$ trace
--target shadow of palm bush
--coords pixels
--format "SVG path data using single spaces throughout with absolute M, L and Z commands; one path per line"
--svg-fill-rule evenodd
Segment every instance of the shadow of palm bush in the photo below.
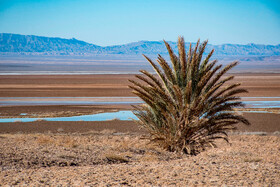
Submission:
M 136 75 L 138 81 L 128 80 L 133 84 L 129 86 L 134 91 L 131 91 L 143 100 L 146 104 L 134 106 L 134 113 L 139 119 L 138 123 L 150 132 L 152 139 L 157 141 L 166 149 L 170 151 L 183 152 L 189 154 L 195 155 L 209 147 L 215 147 L 215 139 L 221 139 L 228 141 L 227 131 L 235 129 L 235 125 L 239 122 L 249 125 L 249 122 L 243 117 L 233 112 L 233 108 L 244 106 L 237 95 L 247 90 L 239 88 L 240 84 L 236 83 L 224 85 L 225 83 L 233 79 L 235 76 L 221 77 L 228 71 L 238 64 L 238 62 L 234 62 L 222 68 L 222 65 L 217 65 L 217 60 L 210 61 L 210 57 L 213 55 L 214 49 L 202 60 L 207 41 L 200 44 L 199 39 L 194 48 L 190 45 L 187 53 L 185 47 L 184 37 L 178 37 L 178 46 L 179 56 L 175 54 L 168 43 L 164 41 L 170 57 L 172 68 L 162 56 L 158 55 L 157 61 L 160 66 L 156 65 L 152 60 L 144 55 L 154 69 L 158 76 L 156 76 L 144 70 L 140 70 L 141 75 Z

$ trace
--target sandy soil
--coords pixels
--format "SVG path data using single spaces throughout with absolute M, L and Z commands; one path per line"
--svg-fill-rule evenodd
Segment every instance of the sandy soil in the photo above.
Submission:
M 129 84 L 128 79 L 134 77 L 131 75 L 26 75 L 21 75 L 19 76 L 0 76 L 0 97 L 63 97 L 77 97 L 97 97 L 120 96 L 132 96 L 130 89 L 126 86 Z
M 199 186 L 203 185 L 212 186 L 280 186 L 280 137 L 275 136 L 235 135 L 230 136 L 231 143 L 230 145 L 224 142 L 219 142 L 219 147 L 210 149 L 196 156 L 188 156 L 167 152 L 152 143 L 144 136 L 138 134 L 124 133 L 115 134 L 109 131 L 101 132 L 89 132 L 84 134 L 2 134 L 0 137 L 1 160 L 0 165 L 0 185 L 39 186 L 45 185 L 58 186 L 178 186 Z
M 0 75 L 0 97 L 77 97 L 96 97 L 125 96 L 134 96 L 131 91 L 127 86 L 129 84 L 128 79 L 134 79 L 134 75 L 19 75 Z M 242 87 L 248 89 L 249 93 L 241 96 L 251 97 L 256 96 L 263 97 L 280 96 L 280 74 L 235 74 L 235 82 L 242 82 Z

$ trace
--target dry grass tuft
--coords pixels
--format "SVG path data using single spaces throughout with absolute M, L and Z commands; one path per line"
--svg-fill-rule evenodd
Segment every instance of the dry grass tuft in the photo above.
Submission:
M 141 157 L 140 161 L 143 162 L 155 162 L 160 160 L 160 159 L 157 154 L 149 152 L 145 154 Z
M 263 160 L 260 158 L 246 158 L 245 157 L 244 162 L 250 162 L 248 163 L 255 162 L 260 162 Z
M 109 163 L 128 163 L 129 161 L 128 159 L 121 155 L 119 155 L 111 153 L 112 154 L 108 154 L 105 156 Z
M 81 145 L 80 139 L 75 137 L 67 136 L 57 136 L 39 135 L 38 137 L 38 135 L 34 137 L 37 137 L 37 143 L 41 145 L 53 145 L 62 147 L 71 148 L 76 148 L 80 145 Z

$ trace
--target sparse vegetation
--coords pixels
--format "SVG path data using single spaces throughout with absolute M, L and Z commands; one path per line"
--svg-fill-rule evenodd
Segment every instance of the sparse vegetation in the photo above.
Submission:
M 234 76 L 222 77 L 228 71 L 238 64 L 238 62 L 233 62 L 222 69 L 222 65 L 217 65 L 217 60 L 209 61 L 214 51 L 213 49 L 202 61 L 207 41 L 204 41 L 201 45 L 199 39 L 194 49 L 190 43 L 188 54 L 185 49 L 185 43 L 183 37 L 179 37 L 178 44 L 179 56 L 175 55 L 169 44 L 164 41 L 169 54 L 172 65 L 172 69 L 163 57 L 159 55 L 157 61 L 160 67 L 155 64 L 152 60 L 144 55 L 157 73 L 158 77 L 144 70 L 139 70 L 143 75 L 136 75 L 140 82 L 129 80 L 133 85 L 128 86 L 133 89 L 133 93 L 140 97 L 146 104 L 134 106 L 134 113 L 139 119 L 138 123 L 149 131 L 153 140 L 157 141 L 165 148 L 170 151 L 183 152 L 194 155 L 204 150 L 210 146 L 216 146 L 214 141 L 217 139 L 223 139 L 228 141 L 227 134 L 227 130 L 235 129 L 235 125 L 239 122 L 249 125 L 249 122 L 243 117 L 234 112 L 233 107 L 242 107 L 243 103 L 239 101 L 240 98 L 236 95 L 241 93 L 248 92 L 245 89 L 239 88 L 240 84 L 236 83 L 224 85 L 235 77 Z
M 148 140 L 145 135 L 130 133 L 114 135 L 114 132 L 104 132 L 95 131 L 88 134 L 72 133 L 74 134 L 42 133 L 29 133 L 1 134 L 0 145 L 1 152 L 0 175 L 0 186 L 8 186 L 16 183 L 20 186 L 39 186 L 46 185 L 55 186 L 59 185 L 64 186 L 84 186 L 88 185 L 93 186 L 101 185 L 121 186 L 123 181 L 127 181 L 127 185 L 136 186 L 140 184 L 144 186 L 219 186 L 223 185 L 234 186 L 279 186 L 280 138 L 278 136 L 236 135 L 231 137 L 232 146 L 225 146 L 227 142 L 221 141 L 216 141 L 220 149 L 210 149 L 194 157 L 184 154 L 178 154 L 164 150 Z M 71 139 L 79 145 L 74 149 L 67 142 Z M 43 184 L 39 183 L 41 180 L 46 182 Z
M 129 161 L 128 159 L 123 156 L 114 154 L 108 154 L 107 156 L 106 154 L 106 159 L 107 159 L 109 163 L 128 163 Z
M 245 157 L 244 162 L 250 162 L 248 163 L 256 162 L 260 162 L 263 160 L 260 158 L 246 158 Z

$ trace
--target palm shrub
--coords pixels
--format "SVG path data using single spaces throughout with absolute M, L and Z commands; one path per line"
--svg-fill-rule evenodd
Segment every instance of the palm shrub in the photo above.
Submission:
M 159 55 L 157 61 L 159 66 L 154 63 L 151 59 L 143 55 L 147 59 L 154 69 L 158 76 L 156 76 L 144 70 L 140 70 L 141 74 L 135 77 L 140 81 L 128 80 L 133 84 L 129 86 L 133 91 L 132 92 L 142 99 L 146 103 L 141 105 L 135 105 L 133 113 L 140 119 L 136 122 L 148 130 L 153 140 L 158 141 L 162 146 L 170 151 L 182 152 L 195 155 L 210 146 L 215 147 L 215 139 L 222 139 L 228 141 L 227 131 L 235 129 L 235 126 L 239 121 L 249 126 L 249 122 L 243 117 L 234 112 L 233 108 L 244 106 L 237 95 L 247 91 L 239 87 L 240 83 L 224 84 L 234 78 L 234 76 L 222 77 L 225 73 L 238 64 L 238 62 L 234 62 L 222 68 L 222 65 L 217 65 L 217 60 L 210 61 L 210 57 L 213 55 L 214 49 L 203 59 L 203 54 L 208 41 L 204 41 L 201 45 L 198 39 L 198 41 L 193 49 L 191 43 L 186 53 L 184 38 L 179 36 L 178 41 L 178 57 L 173 51 L 168 43 L 164 41 L 170 57 L 172 68 L 163 57 Z

